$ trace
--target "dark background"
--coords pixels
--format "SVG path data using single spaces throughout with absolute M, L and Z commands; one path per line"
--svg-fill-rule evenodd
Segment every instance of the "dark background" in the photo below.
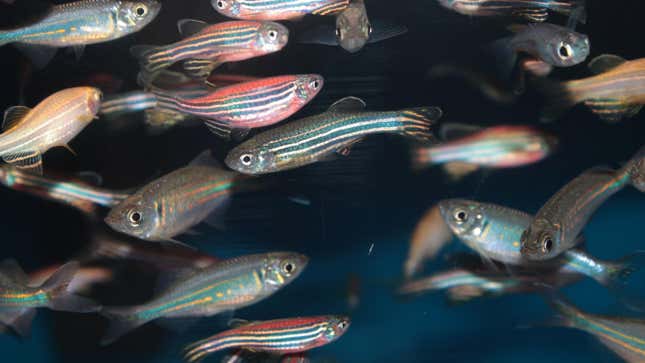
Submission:
M 448 305 L 439 293 L 408 301 L 394 296 L 407 250 L 407 243 L 418 217 L 437 200 L 450 197 L 465 197 L 507 205 L 533 213 L 562 185 L 587 168 L 598 165 L 618 166 L 645 143 L 645 113 L 612 126 L 602 122 L 580 105 L 556 123 L 539 126 L 560 136 L 559 151 L 544 162 L 526 168 L 477 174 L 459 183 L 450 182 L 438 168 L 419 173 L 409 171 L 406 142 L 396 137 L 373 137 L 348 158 L 334 164 L 334 173 L 360 174 L 358 178 L 324 180 L 330 169 L 316 166 L 289 174 L 299 192 L 311 199 L 311 206 L 286 207 L 288 213 L 268 213 L 268 220 L 248 218 L 223 232 L 208 227 L 200 228 L 201 235 L 179 238 L 220 257 L 255 251 L 294 250 L 306 253 L 312 258 L 309 268 L 293 285 L 258 305 L 236 312 L 236 317 L 259 320 L 291 316 L 346 312 L 347 276 L 358 274 L 361 282 L 361 305 L 352 314 L 353 324 L 346 336 L 336 343 L 313 352 L 312 357 L 343 362 L 457 362 L 548 362 L 569 361 L 618 362 L 618 358 L 586 333 L 540 325 L 553 315 L 537 295 L 513 296 L 480 301 L 455 307 Z M 224 67 L 227 72 L 266 76 L 290 73 L 321 73 L 328 83 L 317 99 L 294 118 L 322 110 L 335 100 L 348 95 L 365 97 L 369 108 L 381 110 L 435 104 L 445 109 L 445 121 L 479 124 L 537 124 L 541 99 L 531 92 L 514 105 L 504 107 L 490 101 L 458 79 L 429 80 L 425 75 L 432 64 L 473 61 L 478 48 L 504 35 L 504 22 L 468 18 L 444 11 L 432 0 L 398 2 L 368 1 L 369 17 L 390 19 L 409 27 L 408 35 L 370 46 L 354 56 L 338 48 L 290 44 L 280 53 Z M 138 114 L 116 123 L 98 119 L 71 143 L 78 156 L 61 149 L 48 152 L 44 158 L 46 170 L 64 174 L 90 170 L 103 175 L 105 187 L 121 189 L 137 186 L 183 165 L 205 148 L 214 148 L 221 159 L 227 146 L 202 127 L 181 127 L 161 135 L 148 134 Z M 128 51 L 133 44 L 164 44 L 178 39 L 175 21 L 187 17 L 213 22 L 225 20 L 204 1 L 166 1 L 156 21 L 139 33 L 113 42 L 89 46 L 79 62 L 63 50 L 44 71 L 27 72 L 25 61 L 11 45 L 0 48 L 1 106 L 18 105 L 20 86 L 25 88 L 25 104 L 31 106 L 58 89 L 85 84 L 94 73 L 105 73 L 124 81 L 121 91 L 135 89 L 137 66 Z M 22 341 L 8 335 L 0 336 L 0 353 L 10 362 L 175 362 L 184 343 L 215 333 L 222 325 L 214 318 L 180 334 L 149 324 L 109 347 L 101 349 L 97 343 L 107 323 L 99 317 L 42 311 L 35 320 L 32 338 Z M 3 247 L 0 256 L 16 258 L 28 271 L 75 257 L 87 244 L 98 225 L 72 209 L 3 188 L 0 192 Z M 643 248 L 644 196 L 630 187 L 605 203 L 586 229 L 589 251 L 602 259 L 614 259 Z M 592 57 L 609 52 L 630 59 L 644 57 L 642 18 L 644 7 L 636 1 L 594 1 L 589 4 L 589 23 L 578 29 L 591 37 Z M 577 306 L 596 313 L 634 316 L 603 288 L 587 280 L 564 290 Z M 96 294 L 106 303 L 142 300 L 152 285 L 144 272 L 130 273 L 117 287 L 101 288 Z M 0 24 L 15 24 L 21 20 L 16 7 L 0 6 Z M 585 65 L 555 72 L 554 77 L 569 79 L 586 75 Z M 293 40 L 298 30 L 329 19 L 309 18 L 290 24 Z M 439 260 L 425 270 L 438 270 L 451 267 Z M 265 213 L 274 206 L 268 198 Z M 537 323 L 534 329 L 518 328 Z

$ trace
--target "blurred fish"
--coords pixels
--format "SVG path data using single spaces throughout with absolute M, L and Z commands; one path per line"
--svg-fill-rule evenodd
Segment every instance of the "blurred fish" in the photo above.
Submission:
M 245 186 L 242 181 L 247 178 L 237 173 L 220 168 L 212 158 L 209 151 L 205 151 L 186 167 L 181 168 L 147 184 L 111 210 L 105 220 L 110 227 L 119 232 L 142 239 L 152 241 L 168 241 L 173 242 L 174 237 L 183 233 L 204 220 L 217 209 L 226 207 L 232 194 L 237 191 L 244 190 Z
M 541 60 L 534 58 L 529 57 L 521 60 L 520 68 L 531 75 L 538 77 L 546 77 L 552 72 L 554 67 L 550 64 Z
M 256 322 L 236 321 L 235 326 L 231 329 L 194 343 L 186 347 L 184 357 L 187 362 L 199 362 L 212 353 L 226 349 L 235 348 L 240 348 L 253 351 L 287 354 L 298 353 L 328 344 L 338 339 L 346 332 L 350 325 L 350 318 L 342 316 L 319 316 L 315 317 L 302 317 Z
M 348 276 L 347 283 L 347 306 L 350 311 L 357 309 L 360 303 L 361 287 L 361 279 L 359 275 L 353 273 Z
M 410 248 L 408 253 L 408 257 L 404 265 L 404 274 L 406 278 L 410 278 L 421 270 L 421 266 L 426 260 L 435 258 L 438 252 L 447 244 L 452 240 L 452 234 L 442 217 L 438 206 L 432 206 L 424 215 L 417 224 L 410 242 Z
M 281 361 L 279 362 L 282 363 L 309 363 L 312 361 L 303 353 L 296 353 L 298 354 L 285 355 Z
M 531 224 L 521 236 L 521 255 L 528 260 L 537 261 L 549 259 L 555 257 L 579 243 L 579 235 L 594 213 L 605 201 L 631 183 L 631 176 L 635 169 L 634 165 L 640 163 L 645 156 L 645 148 L 636 154 L 632 160 L 619 170 L 596 168 L 586 171 L 567 184 L 551 197 L 538 212 Z
M 25 192 L 46 199 L 72 206 L 88 214 L 94 214 L 100 206 L 110 208 L 118 204 L 122 201 L 129 197 L 129 193 L 110 190 L 94 186 L 84 182 L 71 180 L 65 180 L 57 179 L 31 174 L 9 166 L 0 167 L 0 183 L 12 189 Z
M 52 6 L 47 13 L 33 23 L 13 29 L 0 31 L 0 46 L 9 43 L 14 43 L 29 56 L 37 66 L 41 67 L 47 64 L 54 55 L 57 47 L 75 47 L 76 54 L 80 56 L 85 45 L 110 41 L 137 32 L 154 20 L 161 8 L 161 3 L 155 0 L 85 0 Z
M 251 20 L 292 20 L 301 18 L 308 14 L 319 15 L 333 15 L 344 10 L 349 4 L 351 0 L 211 0 L 212 7 L 221 14 L 231 18 Z
M 532 22 L 543 22 L 547 20 L 550 11 L 563 14 L 570 17 L 569 24 L 574 26 L 576 22 L 586 23 L 585 0 L 507 0 L 503 1 L 495 0 L 437 0 L 441 5 L 451 10 L 464 15 L 477 16 L 510 16 L 521 17 Z
M 153 46 L 145 45 L 132 47 L 131 52 L 139 61 L 142 69 L 139 80 L 146 85 L 150 84 L 159 72 L 182 60 L 185 73 L 197 79 L 206 78 L 218 65 L 228 62 L 245 60 L 279 51 L 287 44 L 289 35 L 288 29 L 282 25 L 274 22 L 238 21 L 224 22 L 212 25 L 197 20 L 185 19 L 178 22 L 179 31 L 185 38 L 178 42 L 164 46 Z
M 33 109 L 23 106 L 15 106 L 6 110 L 4 117 L 3 129 L 5 130 L 0 136 L 0 155 L 4 161 L 18 167 L 38 174 L 42 174 L 42 154 L 53 147 L 61 146 L 69 148 L 68 143 L 94 119 L 99 109 L 102 95 L 98 89 L 87 87 L 78 87 L 63 90 L 55 93 L 43 100 Z
M 12 260 L 5 260 L 0 265 L 0 322 L 10 327 L 18 334 L 25 336 L 29 334 L 30 326 L 37 308 L 46 307 L 53 310 L 83 313 L 99 311 L 99 306 L 88 299 L 71 294 L 68 290 L 68 286 L 73 279 L 79 268 L 79 264 L 75 262 L 70 262 L 62 266 L 41 285 L 36 287 L 31 287 L 28 277 L 16 262 Z
M 322 77 L 314 74 L 307 75 L 292 75 L 271 77 L 237 84 L 217 89 L 211 93 L 202 97 L 186 99 L 164 91 L 158 90 L 153 91 L 158 101 L 157 109 L 148 111 L 175 114 L 186 114 L 206 120 L 206 124 L 215 134 L 223 136 L 230 136 L 233 132 L 240 137 L 244 136 L 250 129 L 272 125 L 285 119 L 292 115 L 313 99 L 321 90 L 324 82 Z
M 67 288 L 68 292 L 77 293 L 82 292 L 87 290 L 96 284 L 105 283 L 111 281 L 114 277 L 113 271 L 104 267 L 80 266 L 74 275 Z M 62 265 L 54 265 L 35 271 L 29 274 L 29 287 L 37 287 L 41 285 L 62 267 Z
M 351 53 L 359 52 L 367 43 L 374 43 L 407 33 L 407 27 L 395 25 L 380 21 L 370 22 L 367 12 L 364 0 L 353 0 L 345 10 L 336 15 L 336 22 L 335 27 L 325 24 L 317 27 L 305 32 L 299 39 L 300 43 L 320 44 L 324 45 L 335 46 L 339 45 L 344 49 Z
M 265 174 L 295 168 L 331 158 L 337 154 L 347 155 L 352 145 L 366 136 L 373 134 L 391 133 L 425 141 L 433 138 L 430 127 L 442 116 L 442 112 L 438 107 L 415 108 L 398 111 L 382 112 L 364 112 L 365 104 L 361 99 L 349 96 L 333 104 L 326 113 L 291 122 L 287 124 L 261 133 L 244 142 L 230 151 L 224 162 L 231 168 L 245 174 Z
M 560 315 L 560 323 L 565 326 L 581 330 L 593 335 L 604 345 L 615 353 L 627 362 L 634 363 L 645 361 L 645 320 L 606 316 L 589 314 L 581 311 L 561 299 L 551 299 L 550 304 Z
M 439 145 L 427 147 L 419 147 L 414 150 L 413 164 L 418 168 L 434 164 L 442 164 L 445 171 L 454 179 L 458 179 L 480 168 L 492 169 L 517 167 L 532 164 L 542 160 L 552 152 L 556 144 L 556 140 L 554 137 L 528 126 L 497 126 L 473 132 L 473 126 L 454 124 L 448 124 L 442 127 L 442 133 L 447 135 L 451 132 L 459 132 L 466 136 Z
M 139 306 L 120 308 L 104 308 L 100 313 L 113 320 L 113 324 L 103 340 L 102 344 L 109 344 L 127 332 L 153 320 L 161 318 L 206 317 L 252 305 L 272 295 L 298 277 L 307 265 L 308 257 L 290 251 L 243 256 L 229 259 L 203 269 L 194 270 L 190 273 L 178 276 L 175 282 L 149 302 Z
M 548 105 L 544 112 L 543 118 L 548 121 L 559 117 L 563 112 L 581 102 L 585 104 L 595 114 L 604 121 L 611 122 L 616 122 L 635 116 L 642 108 L 645 103 L 645 84 L 641 80 L 645 75 L 645 58 L 631 61 L 626 60 L 614 55 L 602 55 L 589 62 L 589 68 L 594 75 L 584 79 L 568 81 L 561 83 L 545 81 L 539 82 L 538 86 L 547 96 Z
M 491 76 L 488 72 L 484 72 L 473 69 L 467 67 L 450 64 L 440 64 L 429 69 L 427 76 L 432 79 L 441 78 L 460 78 L 467 82 L 471 87 L 475 88 L 486 97 L 498 103 L 509 104 L 515 102 L 519 95 L 516 89 L 510 89 L 511 87 L 505 84 L 502 80 L 497 77 Z

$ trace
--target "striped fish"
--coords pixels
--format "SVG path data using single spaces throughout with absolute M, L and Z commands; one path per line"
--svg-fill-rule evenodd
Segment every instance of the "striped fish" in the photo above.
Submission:
M 555 83 L 545 82 L 540 85 L 549 98 L 549 105 L 545 112 L 544 119 L 550 120 L 558 117 L 567 109 L 581 102 L 591 109 L 598 117 L 607 122 L 617 122 L 623 119 L 635 116 L 645 104 L 645 58 L 629 61 L 613 55 L 602 55 L 589 62 L 589 68 L 594 75 L 584 79 L 568 81 L 563 83 Z
M 203 97 L 187 99 L 159 90 L 153 91 L 159 104 L 155 112 L 188 114 L 205 120 L 208 127 L 215 133 L 221 135 L 229 135 L 232 129 L 245 130 L 272 125 L 291 116 L 314 98 L 320 91 L 324 82 L 321 76 L 313 74 L 307 75 L 291 75 L 271 77 L 220 88 Z
M 413 162 L 417 168 L 437 164 L 442 164 L 446 172 L 452 177 L 456 179 L 480 168 L 494 169 L 499 168 L 512 168 L 532 164 L 542 160 L 553 152 L 556 142 L 555 138 L 531 127 L 525 126 L 497 126 L 477 131 L 457 139 L 436 146 L 415 148 Z M 458 130 L 473 127 L 456 124 L 444 125 L 443 130 L 454 129 Z
M 175 63 L 183 61 L 184 71 L 192 77 L 201 79 L 205 78 L 219 65 L 226 62 L 239 61 L 272 53 L 280 50 L 287 44 L 289 35 L 288 29 L 280 24 L 272 22 L 246 21 L 236 21 L 224 22 L 212 25 L 196 20 L 185 19 L 178 22 L 178 26 L 181 33 L 185 38 L 178 42 L 164 46 L 151 46 L 145 45 L 132 47 L 131 52 L 139 61 L 142 69 L 139 80 L 148 86 L 153 81 L 159 72 L 169 67 Z
M 562 300 L 553 298 L 550 302 L 552 307 L 559 313 L 561 323 L 565 326 L 584 331 L 596 337 L 603 344 L 627 362 L 634 363 L 645 361 L 645 320 L 588 314 L 579 310 L 573 306 Z
M 231 18 L 253 20 L 285 20 L 298 19 L 309 14 L 325 16 L 326 15 L 333 15 L 341 12 L 349 6 L 350 0 L 211 0 L 212 7 L 221 14 Z
M 289 252 L 277 252 L 264 254 L 248 255 L 225 260 L 190 274 L 181 276 L 168 288 L 147 303 L 138 306 L 122 308 L 104 308 L 101 313 L 113 320 L 113 325 L 101 343 L 108 344 L 127 332 L 148 322 L 160 318 L 206 317 L 252 305 L 272 295 L 298 277 L 307 265 L 308 258 L 301 254 Z
M 187 362 L 199 362 L 212 353 L 226 349 L 239 348 L 256 352 L 266 352 L 278 354 L 289 354 L 302 352 L 328 344 L 340 338 L 348 330 L 350 323 L 350 318 L 342 316 L 319 316 L 315 317 L 305 317 L 291 318 L 258 322 L 237 322 L 238 326 L 231 329 L 194 343 L 186 347 L 184 357 Z
M 5 131 L 0 135 L 0 156 L 7 162 L 15 166 L 38 174 L 42 174 L 42 154 L 53 147 L 61 146 L 68 147 L 68 143 L 94 119 L 100 107 L 102 95 L 98 89 L 89 87 L 77 87 L 60 91 L 48 97 L 32 109 L 22 106 L 15 106 L 6 110 L 3 127 Z
M 431 126 L 443 115 L 438 107 L 419 108 L 387 112 L 364 112 L 365 103 L 356 97 L 347 97 L 337 102 L 325 113 L 295 121 L 259 134 L 231 150 L 224 162 L 231 168 L 245 174 L 259 174 L 276 172 L 306 165 L 328 158 L 336 153 L 346 155 L 349 151 L 349 147 L 364 137 L 373 134 L 391 133 L 425 141 L 432 139 Z
M 521 17 L 532 22 L 542 22 L 546 21 L 549 15 L 549 11 L 560 13 L 571 17 L 570 23 L 574 24 L 577 22 L 586 23 L 585 0 L 437 0 L 441 5 L 451 10 L 464 15 L 475 16 L 514 16 Z
M 0 46 L 9 43 L 17 43 L 22 46 L 45 46 L 37 52 L 31 52 L 26 49 L 29 55 L 37 54 L 39 59 L 34 59 L 37 65 L 44 65 L 53 57 L 56 47 L 83 46 L 117 39 L 140 30 L 155 19 L 161 8 L 161 3 L 155 0 L 83 0 L 79 1 L 52 6 L 46 14 L 33 23 L 13 29 L 0 31 Z
M 86 183 L 54 179 L 24 172 L 18 169 L 10 167 L 2 167 L 0 170 L 0 183 L 11 189 L 25 192 L 46 199 L 55 201 L 72 206 L 86 213 L 91 214 L 95 212 L 98 207 L 112 207 L 129 197 L 129 193 L 113 191 L 93 186 Z
M 84 313 L 89 312 L 96 312 L 100 307 L 85 298 L 76 296 L 68 292 L 68 286 L 73 279 L 79 268 L 78 262 L 70 262 L 62 266 L 40 285 L 36 287 L 29 286 L 29 278 L 14 260 L 5 260 L 0 265 L 0 323 L 9 326 L 20 335 L 28 335 L 31 323 L 35 313 L 35 309 L 45 307 L 54 310 Z

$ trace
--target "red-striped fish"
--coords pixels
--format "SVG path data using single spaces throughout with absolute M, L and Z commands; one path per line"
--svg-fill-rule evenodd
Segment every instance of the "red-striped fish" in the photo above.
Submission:
M 241 83 L 217 89 L 206 96 L 188 99 L 179 97 L 173 94 L 159 90 L 154 91 L 158 104 L 157 109 L 149 112 L 161 112 L 173 114 L 189 114 L 206 120 L 207 125 L 215 134 L 226 135 L 230 133 L 232 129 L 245 130 L 272 125 L 289 117 L 299 110 L 319 93 L 324 83 L 322 76 L 314 74 L 294 75 L 279 76 Z
M 239 348 L 256 352 L 265 352 L 277 354 L 290 354 L 302 352 L 331 343 L 341 337 L 347 330 L 350 324 L 350 318 L 341 316 L 319 316 L 315 317 L 290 318 L 253 323 L 243 322 L 236 327 L 192 344 L 186 347 L 184 358 L 189 362 L 198 362 L 214 352 L 234 348 Z
M 336 14 L 344 10 L 349 6 L 350 0 L 211 0 L 212 6 L 221 14 L 232 18 L 254 20 L 281 20 L 298 19 L 308 14 L 319 15 L 331 15 Z

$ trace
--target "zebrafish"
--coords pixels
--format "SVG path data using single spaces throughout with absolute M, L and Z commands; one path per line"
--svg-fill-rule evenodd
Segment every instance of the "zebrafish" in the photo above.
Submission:
M 374 43 L 395 37 L 407 33 L 407 27 L 396 25 L 381 21 L 371 22 L 368 16 L 364 0 L 353 0 L 346 9 L 336 15 L 336 22 L 335 27 L 326 24 L 318 26 L 304 33 L 299 39 L 300 43 L 320 44 L 324 45 L 335 46 L 339 45 L 344 49 L 351 53 L 359 52 L 367 43 Z
M 189 345 L 185 348 L 184 359 L 191 363 L 200 361 L 212 353 L 226 349 L 239 348 L 256 352 L 266 352 L 278 354 L 289 354 L 298 353 L 329 344 L 339 339 L 348 329 L 350 325 L 350 318 L 342 316 L 329 315 L 331 316 L 301 317 L 258 322 L 235 321 L 233 328 Z
M 594 168 L 583 173 L 564 186 L 546 202 L 536 215 L 530 226 L 525 230 L 520 239 L 522 257 L 532 261 L 539 261 L 552 258 L 571 248 L 580 242 L 579 237 L 580 233 L 595 212 L 605 201 L 631 183 L 632 174 L 635 170 L 634 165 L 642 161 L 644 155 L 643 149 L 632 158 L 623 168 L 616 170 L 601 168 Z
M 42 174 L 42 154 L 51 148 L 61 146 L 69 148 L 68 143 L 94 119 L 100 107 L 102 95 L 98 89 L 87 87 L 78 87 L 63 90 L 55 93 L 43 100 L 33 109 L 23 106 L 14 106 L 5 111 L 3 127 L 5 131 L 0 136 L 0 155 L 5 162 L 34 173 Z
M 243 137 L 250 129 L 272 125 L 289 117 L 306 105 L 319 93 L 323 86 L 324 81 L 321 75 L 309 74 L 307 75 L 290 75 L 265 78 L 254 81 L 245 82 L 217 89 L 205 96 L 201 97 L 186 99 L 165 91 L 153 90 L 158 102 L 156 109 L 147 112 L 159 112 L 165 114 L 186 114 L 206 120 L 206 124 L 213 133 L 223 136 L 229 136 L 234 132 Z
M 417 224 L 410 242 L 410 248 L 408 253 L 408 257 L 404 265 L 404 274 L 406 278 L 410 278 L 420 271 L 421 266 L 426 260 L 434 258 L 441 249 L 452 240 L 452 233 L 442 218 L 439 206 L 432 206 L 424 215 Z
M 206 150 L 187 166 L 172 172 L 144 186 L 113 208 L 105 218 L 105 222 L 116 231 L 141 239 L 152 241 L 172 241 L 174 237 L 183 233 L 204 220 L 216 210 L 226 207 L 232 194 L 242 190 L 246 187 L 243 182 L 244 177 L 235 172 L 221 169 L 210 156 L 210 151 Z
M 426 147 L 419 147 L 414 150 L 413 164 L 418 168 L 434 164 L 442 164 L 446 172 L 455 179 L 459 178 L 480 168 L 494 169 L 519 167 L 539 162 L 553 152 L 557 140 L 552 136 L 528 126 L 497 126 L 480 130 L 476 127 L 456 124 L 448 124 L 441 128 L 444 135 L 456 131 L 466 136 L 434 146 Z
M 280 24 L 272 22 L 246 21 L 236 21 L 224 22 L 211 25 L 197 20 L 185 19 L 178 22 L 178 28 L 184 39 L 178 42 L 164 46 L 155 46 L 143 45 L 132 47 L 131 52 L 135 58 L 139 59 L 142 70 L 140 81 L 145 85 L 152 83 L 158 73 L 178 62 L 183 62 L 183 68 L 185 73 L 193 78 L 204 79 L 219 65 L 228 62 L 245 60 L 279 51 L 287 44 L 289 35 L 288 29 Z
M 231 18 L 251 20 L 288 20 L 299 19 L 308 14 L 319 15 L 334 15 L 344 10 L 349 4 L 351 0 L 211 0 L 212 7 L 221 14 Z
M 120 192 L 97 187 L 83 182 L 68 180 L 55 179 L 38 175 L 31 174 L 9 166 L 0 167 L 0 183 L 11 189 L 21 191 L 63 204 L 72 206 L 86 213 L 91 214 L 95 212 L 98 207 L 104 207 L 111 208 L 127 198 L 129 194 L 125 192 Z
M 68 286 L 75 276 L 79 268 L 78 262 L 70 262 L 62 266 L 40 285 L 35 287 L 30 286 L 29 278 L 14 260 L 5 260 L 0 265 L 0 322 L 10 327 L 18 334 L 25 336 L 29 334 L 31 322 L 36 313 L 35 309 L 45 307 L 53 310 L 85 313 L 98 311 L 100 307 L 93 302 L 85 298 L 71 294 L 68 290 Z
M 352 144 L 371 134 L 390 133 L 426 141 L 433 138 L 430 127 L 443 115 L 438 107 L 417 108 L 386 112 L 364 112 L 365 104 L 360 98 L 348 97 L 334 103 L 326 113 L 291 122 L 285 125 L 260 133 L 231 150 L 224 161 L 230 168 L 246 174 L 257 174 L 270 173 L 294 168 L 314 163 L 332 157 L 336 154 L 347 155 Z
M 547 105 L 542 118 L 547 121 L 557 118 L 565 111 L 579 103 L 583 103 L 603 121 L 612 122 L 617 122 L 623 119 L 632 117 L 639 113 L 645 103 L 645 83 L 641 81 L 645 74 L 645 58 L 631 61 L 612 55 L 602 55 L 592 60 L 588 66 L 593 75 L 591 77 L 559 83 L 545 80 L 537 83 L 538 88 L 547 96 Z
M 228 259 L 202 269 L 198 269 L 186 275 L 180 275 L 174 283 L 147 303 L 137 306 L 120 308 L 112 307 L 103 309 L 101 313 L 112 320 L 113 324 L 102 341 L 103 344 L 109 344 L 127 332 L 153 320 L 164 318 L 209 317 L 223 312 L 237 310 L 254 304 L 274 294 L 298 277 L 307 265 L 308 258 L 301 254 L 289 252 L 276 252 L 263 254 L 249 255 Z
M 448 9 L 464 15 L 477 16 L 511 16 L 520 17 L 532 22 L 543 22 L 547 20 L 551 11 L 565 15 L 570 17 L 569 24 L 574 26 L 577 22 L 586 23 L 585 0 L 478 0 L 438 0 L 439 4 Z
M 56 48 L 73 46 L 79 55 L 85 45 L 105 42 L 120 38 L 139 31 L 155 19 L 161 8 L 161 3 L 155 0 L 83 0 L 53 6 L 41 17 L 34 23 L 7 30 L 0 31 L 0 46 L 9 43 L 15 43 L 29 55 L 37 66 L 44 66 L 54 56 Z
M 550 299 L 550 305 L 560 314 L 560 323 L 564 326 L 584 331 L 596 337 L 600 342 L 627 362 L 634 363 L 645 361 L 645 320 L 590 314 L 583 312 L 561 299 Z

